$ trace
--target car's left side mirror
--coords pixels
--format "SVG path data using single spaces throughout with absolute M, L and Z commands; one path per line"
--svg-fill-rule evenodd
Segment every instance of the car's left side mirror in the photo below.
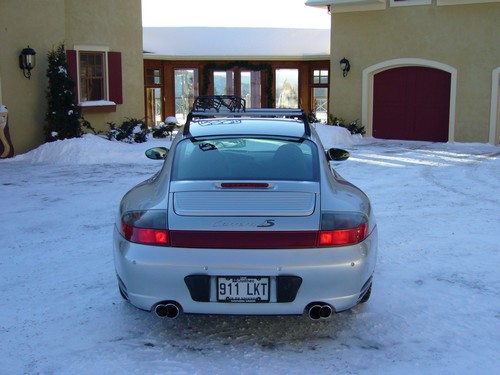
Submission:
M 157 160 L 162 160 L 166 159 L 167 155 L 168 155 L 169 149 L 168 149 L 164 147 L 155 147 L 149 149 L 145 151 L 145 155 L 150 159 Z
M 350 155 L 348 151 L 342 149 L 336 148 L 331 148 L 326 151 L 327 160 L 332 161 L 343 161 L 348 159 Z

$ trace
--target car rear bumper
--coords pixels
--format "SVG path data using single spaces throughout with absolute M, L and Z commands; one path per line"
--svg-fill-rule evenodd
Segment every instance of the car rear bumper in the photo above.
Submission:
M 307 307 L 314 303 L 328 304 L 337 312 L 348 309 L 356 305 L 366 288 L 366 283 L 372 276 L 375 267 L 377 248 L 377 229 L 363 242 L 355 245 L 330 248 L 286 249 L 209 249 L 164 247 L 141 245 L 126 241 L 115 228 L 114 235 L 114 257 L 116 271 L 125 294 L 133 305 L 141 309 L 151 311 L 160 303 L 167 301 L 177 303 L 184 313 L 244 315 L 301 315 Z M 270 301 L 266 303 L 253 303 L 247 302 L 233 303 L 217 302 L 217 293 L 216 280 L 218 276 L 270 277 Z M 283 282 L 301 279 L 292 297 L 283 298 Z M 201 286 L 195 285 L 195 289 L 204 289 L 193 296 L 193 286 L 186 281 L 190 279 L 202 279 Z

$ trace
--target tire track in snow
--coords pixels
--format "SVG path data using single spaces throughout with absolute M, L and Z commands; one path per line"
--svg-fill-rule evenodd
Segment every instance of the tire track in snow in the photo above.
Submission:
M 470 198 L 472 202 L 476 201 L 480 202 L 482 201 L 494 204 L 500 204 L 500 194 L 498 194 L 498 186 L 500 186 L 500 176 L 498 173 L 498 167 L 494 161 L 498 161 L 496 157 L 487 155 L 459 154 L 456 155 L 466 159 L 455 159 L 448 157 L 445 159 L 450 165 L 444 168 L 455 168 L 460 169 L 464 178 L 468 182 L 461 185 L 457 185 L 450 181 L 441 178 L 441 173 L 447 175 L 449 171 L 444 171 L 440 168 L 432 167 L 422 169 L 421 173 L 424 179 L 432 184 L 448 193 L 452 193 L 463 197 Z M 481 185 L 480 190 L 484 192 L 480 198 L 477 194 L 477 189 L 471 191 L 470 186 L 470 181 L 476 184 Z M 492 175 L 498 183 L 491 180 Z M 483 177 L 487 174 L 487 178 Z

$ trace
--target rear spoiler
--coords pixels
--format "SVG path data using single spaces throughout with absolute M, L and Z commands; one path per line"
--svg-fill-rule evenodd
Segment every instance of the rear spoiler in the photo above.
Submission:
M 246 100 L 238 96 L 230 95 L 219 95 L 215 96 L 200 96 L 196 98 L 191 111 L 187 117 L 183 132 L 183 135 L 189 135 L 189 131 L 190 123 L 193 118 L 214 117 L 231 117 L 235 118 L 248 117 L 254 117 L 295 118 L 304 122 L 304 131 L 307 137 L 311 135 L 311 131 L 307 115 L 303 109 L 299 108 L 254 108 L 246 109 Z

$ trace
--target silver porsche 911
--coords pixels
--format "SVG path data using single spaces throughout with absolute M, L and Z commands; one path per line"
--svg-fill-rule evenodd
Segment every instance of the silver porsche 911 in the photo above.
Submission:
M 198 97 L 185 124 L 173 141 L 170 150 L 160 147 L 148 150 L 146 154 L 149 158 L 164 160 L 162 169 L 151 178 L 131 189 L 122 199 L 114 228 L 114 261 L 121 295 L 133 305 L 163 317 L 176 318 L 180 313 L 199 314 L 269 315 L 306 315 L 313 319 L 324 319 L 366 301 L 370 298 L 377 251 L 377 226 L 369 200 L 362 191 L 344 179 L 330 167 L 330 161 L 348 159 L 348 152 L 340 149 L 324 149 L 316 132 L 309 124 L 306 114 L 301 109 L 246 109 L 244 99 L 232 96 Z

